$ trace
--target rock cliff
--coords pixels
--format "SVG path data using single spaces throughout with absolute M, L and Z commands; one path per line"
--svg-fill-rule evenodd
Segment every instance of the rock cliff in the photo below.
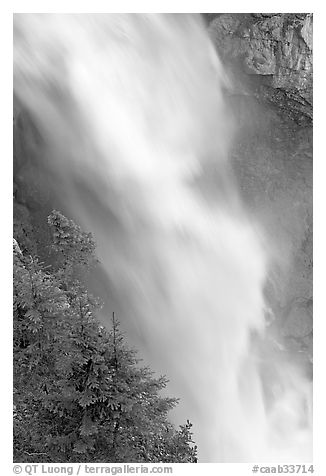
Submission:
M 229 85 L 227 93 L 231 109 L 238 126 L 238 131 L 231 157 L 243 198 L 249 208 L 262 225 L 273 249 L 272 270 L 266 292 L 287 347 L 312 356 L 312 154 L 313 43 L 312 38 L 313 19 L 312 14 L 276 14 L 207 14 L 208 31 L 228 73 Z
M 260 99 L 273 104 L 285 114 L 300 123 L 309 123 L 312 119 L 312 91 L 313 69 L 312 53 L 313 43 L 313 19 L 312 14 L 223 14 L 213 18 L 209 25 L 209 33 L 222 59 L 236 80 L 239 89 L 246 90 Z

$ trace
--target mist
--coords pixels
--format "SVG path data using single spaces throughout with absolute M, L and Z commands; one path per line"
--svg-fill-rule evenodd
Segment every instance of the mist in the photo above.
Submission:
M 168 391 L 181 399 L 173 418 L 178 422 L 188 418 L 194 423 L 194 437 L 199 449 L 199 462 L 306 461 L 311 458 L 311 383 L 301 368 L 274 349 L 266 320 L 267 306 L 263 292 L 273 257 L 269 238 L 259 220 L 249 213 L 241 199 L 228 157 L 237 126 L 225 100 L 230 81 L 209 38 L 200 15 L 146 14 L 16 14 L 14 20 L 14 90 L 18 100 L 32 117 L 44 141 L 44 150 L 40 166 L 56 198 L 83 227 L 94 235 L 101 267 L 91 283 L 106 302 L 99 319 L 109 325 L 111 310 L 117 313 L 130 342 L 141 351 L 142 358 L 157 372 L 166 374 L 170 381 Z

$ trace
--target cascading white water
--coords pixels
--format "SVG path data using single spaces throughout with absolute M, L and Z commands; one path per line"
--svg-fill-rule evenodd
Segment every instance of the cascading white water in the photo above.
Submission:
M 253 337 L 265 333 L 263 287 L 267 271 L 267 258 L 259 228 L 249 220 L 240 202 L 226 163 L 228 144 L 232 137 L 232 125 L 223 100 L 223 89 L 227 87 L 227 79 L 198 15 L 144 14 L 18 14 L 14 20 L 14 93 L 30 112 L 46 140 L 49 168 L 58 194 L 81 224 L 94 235 L 98 245 L 98 253 L 110 285 L 110 295 L 121 311 L 120 318 L 134 344 L 141 348 L 149 366 L 169 376 L 171 393 L 181 397 L 177 418 L 193 420 L 200 461 L 223 462 L 309 460 L 311 456 L 310 384 L 293 365 L 271 354 L 264 362 Z M 216 189 L 208 197 L 205 193 L 205 180 L 216 182 Z M 275 368 L 273 382 L 263 373 L 266 366 Z

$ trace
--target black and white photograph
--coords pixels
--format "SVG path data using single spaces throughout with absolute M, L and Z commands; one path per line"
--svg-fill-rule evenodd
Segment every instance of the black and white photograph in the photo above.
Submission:
M 155 471 L 176 463 L 251 463 L 249 473 L 278 472 L 313 473 L 313 16 L 307 1 L 307 13 L 76 13 L 13 13 L 13 269 L 13 461 L 15 474 L 42 463 L 60 475 L 70 464 L 113 465 L 153 463 Z

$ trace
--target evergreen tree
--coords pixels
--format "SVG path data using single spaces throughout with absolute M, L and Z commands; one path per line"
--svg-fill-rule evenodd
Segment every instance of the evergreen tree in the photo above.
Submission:
M 196 449 L 191 438 L 191 425 L 189 421 L 178 430 L 168 421 L 168 413 L 177 403 L 176 399 L 161 396 L 160 391 L 168 384 L 165 377 L 156 378 L 148 368 L 140 366 L 135 352 L 128 348 L 118 322 L 113 314 L 111 330 L 107 331 L 95 320 L 99 303 L 77 278 L 77 268 L 87 270 L 95 260 L 95 244 L 90 234 L 85 233 L 73 222 L 55 210 L 47 219 L 52 233 L 52 251 L 55 257 L 53 266 L 47 267 L 35 257 L 25 256 L 16 241 L 14 248 L 14 460 L 23 462 L 197 462 Z

